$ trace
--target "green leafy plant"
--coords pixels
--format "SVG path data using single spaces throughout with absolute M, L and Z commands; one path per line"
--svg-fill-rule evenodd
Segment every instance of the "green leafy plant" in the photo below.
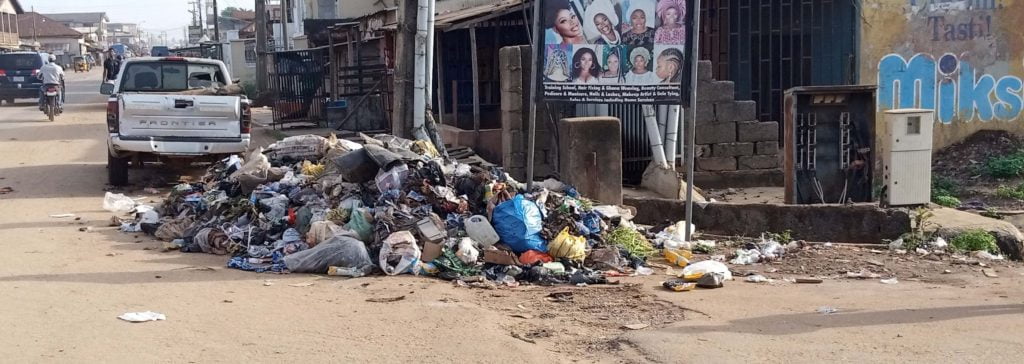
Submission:
M 782 244 L 787 244 L 792 241 L 793 241 L 792 236 L 792 231 L 787 229 L 781 233 L 766 232 L 763 234 L 766 239 L 773 240 Z
M 960 207 L 961 202 L 958 198 L 951 196 L 945 195 L 940 196 L 933 196 L 932 199 L 933 202 L 941 206 L 952 208 Z
M 933 176 L 932 183 L 931 192 L 933 199 L 938 196 L 950 196 L 955 197 L 959 195 L 961 189 L 957 182 L 947 177 L 937 176 Z
M 987 208 L 979 213 L 982 216 L 988 217 L 990 218 L 1002 220 L 1004 218 L 1002 214 L 1001 214 L 997 211 L 991 208 Z
M 962 233 L 954 238 L 950 242 L 951 246 L 958 251 L 966 252 L 979 251 L 986 251 L 995 254 L 1000 252 L 995 237 L 987 231 L 980 229 L 973 229 Z
M 620 226 L 608 232 L 605 237 L 605 241 L 619 246 L 623 248 L 630 254 L 639 257 L 648 257 L 653 255 L 658 252 L 645 237 L 641 233 L 634 229 L 624 226 Z
M 1024 200 L 1024 184 L 1020 184 L 1015 187 L 999 186 L 996 191 L 996 195 L 1000 197 L 1009 198 L 1019 200 Z
M 982 167 L 982 171 L 987 175 L 998 178 L 1009 178 L 1021 176 L 1024 172 L 1024 150 L 1018 150 L 1018 151 L 1008 155 L 990 158 Z
M 911 228 L 911 231 L 904 234 L 899 238 L 903 240 L 903 248 L 910 251 L 915 250 L 919 247 L 932 240 L 933 233 L 926 233 L 926 227 L 930 224 L 929 220 L 934 216 L 932 212 L 926 208 L 917 208 L 913 213 L 913 224 Z

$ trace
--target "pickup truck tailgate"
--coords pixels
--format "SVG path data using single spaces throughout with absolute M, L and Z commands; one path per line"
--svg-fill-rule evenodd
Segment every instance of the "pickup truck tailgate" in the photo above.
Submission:
M 240 128 L 240 96 L 230 96 L 179 95 L 167 94 L 123 94 L 120 98 L 120 135 L 132 137 L 158 137 L 239 138 L 241 133 Z

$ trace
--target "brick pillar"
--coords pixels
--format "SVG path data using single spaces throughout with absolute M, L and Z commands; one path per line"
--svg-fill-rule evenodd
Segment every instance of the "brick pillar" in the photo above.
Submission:
M 612 117 L 581 117 L 561 119 L 558 124 L 558 133 L 561 140 L 558 146 L 559 164 L 559 174 L 564 182 L 575 186 L 582 195 L 607 204 L 622 204 L 622 158 L 621 123 L 619 119 Z

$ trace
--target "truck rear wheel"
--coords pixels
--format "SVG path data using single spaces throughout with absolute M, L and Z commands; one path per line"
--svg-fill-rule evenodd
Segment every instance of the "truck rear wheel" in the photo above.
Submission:
M 108 151 L 108 162 L 107 166 L 108 172 L 108 183 L 115 186 L 122 186 L 128 184 L 128 174 L 129 158 L 121 158 L 110 155 Z

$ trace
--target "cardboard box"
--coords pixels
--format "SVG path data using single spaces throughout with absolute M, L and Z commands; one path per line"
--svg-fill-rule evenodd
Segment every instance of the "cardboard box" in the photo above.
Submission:
M 509 250 L 498 248 L 504 246 L 499 244 L 491 247 L 484 250 L 483 260 L 485 263 L 489 263 L 503 265 L 518 265 L 520 264 L 516 255 Z
M 421 254 L 421 261 L 426 262 L 430 262 L 437 258 L 442 254 L 443 242 L 428 242 L 423 243 L 423 250 Z

